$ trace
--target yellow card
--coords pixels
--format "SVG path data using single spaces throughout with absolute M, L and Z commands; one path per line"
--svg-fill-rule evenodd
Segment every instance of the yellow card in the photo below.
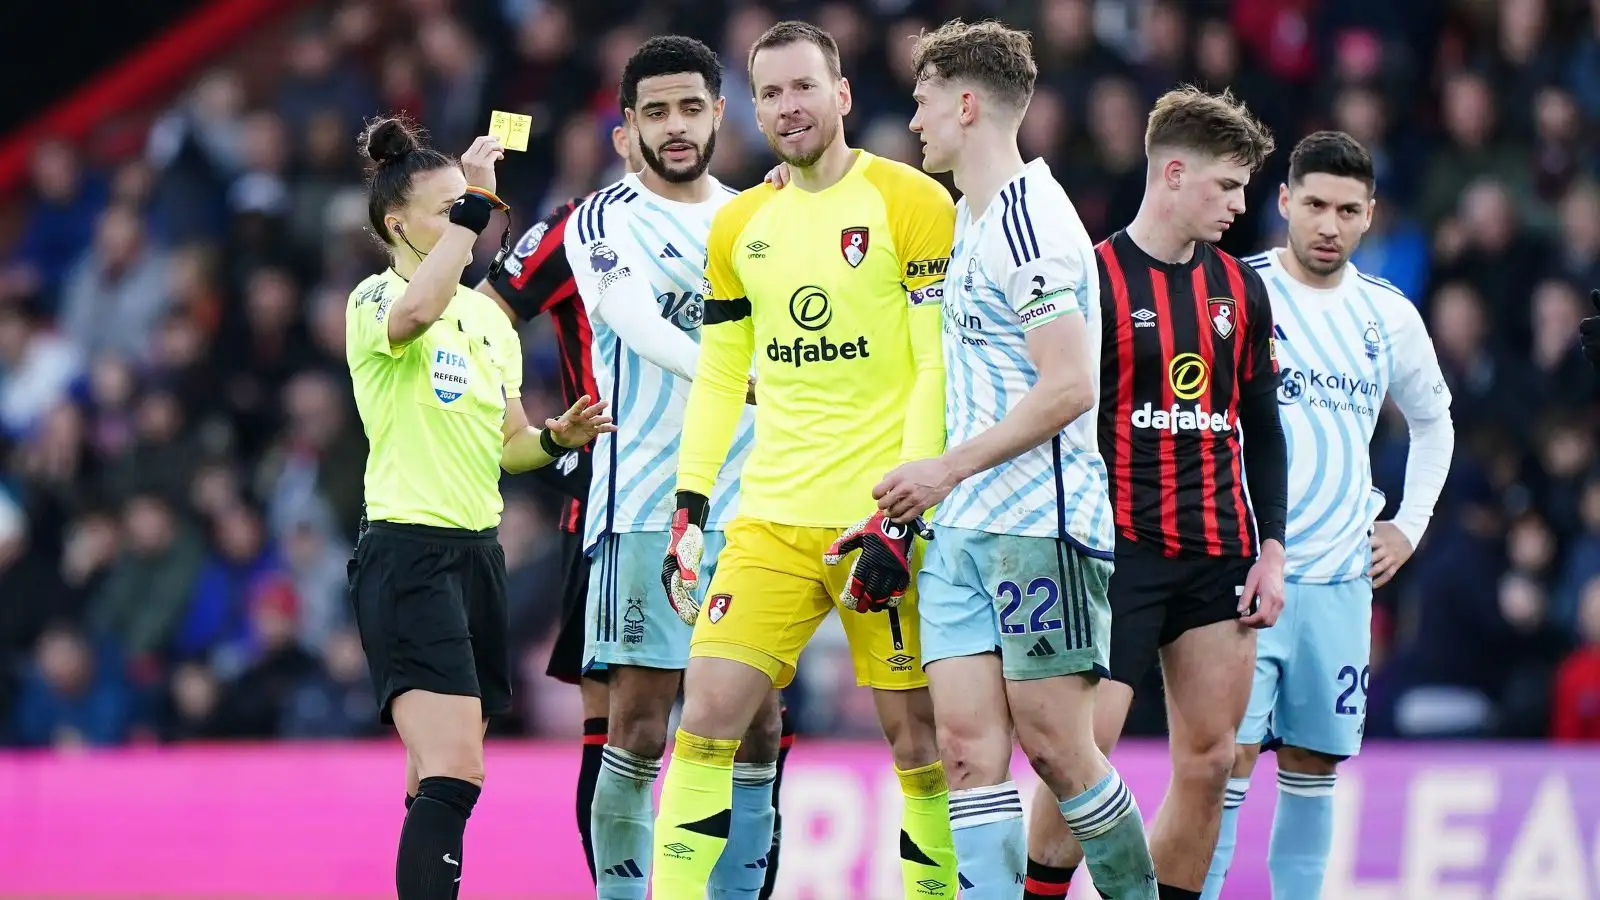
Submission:
M 531 127 L 531 116 L 500 111 L 492 111 L 490 134 L 498 138 L 508 150 L 526 151 Z

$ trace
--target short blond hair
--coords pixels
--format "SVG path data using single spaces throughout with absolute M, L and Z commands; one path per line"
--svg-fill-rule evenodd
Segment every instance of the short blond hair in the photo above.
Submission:
M 1148 116 L 1145 144 L 1147 154 L 1152 155 L 1158 149 L 1180 150 L 1200 153 L 1219 159 L 1229 159 L 1246 166 L 1253 172 L 1259 170 L 1275 149 L 1275 141 L 1268 129 L 1227 89 L 1219 95 L 1208 94 L 1194 85 L 1185 85 L 1168 92 L 1158 99 Z
M 994 99 L 1020 110 L 1025 109 L 1031 99 L 1038 73 L 1032 51 L 1031 38 L 1028 32 L 1009 28 L 995 20 L 969 24 L 955 18 L 935 30 L 920 35 L 913 51 L 912 66 L 917 80 L 938 79 L 970 82 L 986 90 Z

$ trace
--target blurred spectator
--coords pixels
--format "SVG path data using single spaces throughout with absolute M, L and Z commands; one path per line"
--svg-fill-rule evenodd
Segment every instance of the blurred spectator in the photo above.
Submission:
M 340 630 L 329 635 L 319 645 L 324 647 L 320 667 L 308 674 L 296 685 L 283 712 L 279 733 L 286 738 L 354 738 L 378 734 L 377 706 L 359 637 L 353 630 Z
M 1578 633 L 1583 645 L 1563 661 L 1557 674 L 1552 703 L 1553 715 L 1551 734 L 1555 740 L 1565 742 L 1600 742 L 1600 577 L 1592 577 L 1585 585 L 1580 598 L 1578 622 Z
M 148 354 L 156 328 L 166 310 L 169 297 L 168 262 L 162 252 L 148 241 L 143 220 L 136 211 L 124 206 L 111 206 L 100 215 L 90 251 L 67 273 L 61 292 L 61 324 L 65 334 L 89 356 L 111 351 L 132 360 L 143 360 Z
M 156 122 L 149 134 L 147 157 L 157 173 L 156 207 L 169 228 L 171 240 L 181 243 L 211 237 L 221 232 L 225 217 L 225 192 L 241 161 L 243 90 L 238 78 L 227 70 L 217 70 L 202 76 L 190 93 Z
M 26 436 L 63 397 L 81 369 L 80 346 L 39 326 L 21 306 L 0 306 L 0 431 L 14 438 Z
M 95 221 L 107 198 L 103 182 L 83 172 L 77 149 L 62 140 L 45 140 L 35 148 L 32 163 L 32 201 L 27 212 L 23 234 L 12 255 L 12 262 L 0 269 L 0 301 L 33 297 L 36 311 L 54 316 L 57 292 L 68 271 L 93 238 Z
M 242 660 L 248 664 L 230 680 L 225 671 L 221 673 L 225 686 L 207 725 L 216 736 L 229 738 L 264 739 L 273 737 L 288 712 L 297 688 L 318 670 L 318 663 L 297 640 L 297 600 L 291 584 L 279 579 L 259 583 L 247 599 L 249 655 Z
M 1583 182 L 1573 186 L 1562 199 L 1559 210 L 1559 236 L 1560 244 L 1558 248 L 1560 272 L 1586 288 L 1600 285 L 1600 192 L 1593 182 Z
M 214 516 L 212 550 L 199 571 L 172 649 L 179 660 L 208 660 L 223 678 L 237 674 L 258 651 L 259 635 L 253 630 L 254 600 L 280 581 L 283 567 L 276 551 L 267 541 L 264 526 L 256 512 L 243 504 L 236 504 Z
M 351 61 L 341 56 L 336 33 L 321 21 L 308 21 L 297 30 L 287 50 L 285 74 L 279 84 L 275 108 L 291 132 L 301 134 L 314 128 L 316 117 L 331 111 L 340 133 L 355 133 L 357 126 L 373 109 L 374 99 L 369 85 Z
M 1502 134 L 1494 97 L 1487 79 L 1478 73 L 1461 69 L 1447 77 L 1442 96 L 1442 119 L 1445 140 L 1435 151 L 1424 172 L 1419 211 L 1424 222 L 1431 227 L 1436 226 L 1456 208 L 1457 202 L 1470 184 L 1481 179 L 1491 179 L 1505 185 L 1519 196 L 1530 198 L 1531 171 Z
M 123 508 L 124 547 L 89 606 L 87 619 L 95 634 L 115 642 L 135 657 L 167 651 L 193 594 L 196 578 L 203 560 L 203 544 L 185 528 L 168 502 L 156 494 L 139 494 L 128 500 Z
M 130 687 L 117 671 L 114 654 L 104 654 L 98 659 L 85 635 L 66 626 L 48 630 L 39 640 L 34 666 L 25 681 L 17 708 L 15 730 L 18 745 L 57 748 L 90 745 L 114 745 L 125 740 L 133 723 L 133 699 Z

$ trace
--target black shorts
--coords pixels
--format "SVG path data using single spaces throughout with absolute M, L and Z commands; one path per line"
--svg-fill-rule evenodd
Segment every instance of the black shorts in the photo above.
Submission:
M 374 521 L 359 541 L 350 565 L 349 591 L 383 723 L 393 723 L 390 706 L 394 698 L 411 689 L 481 698 L 484 716 L 504 715 L 512 710 L 512 691 L 505 558 L 494 529 L 479 532 Z
M 1159 656 L 1159 651 L 1186 632 L 1219 622 L 1238 619 L 1239 592 L 1255 559 L 1188 555 L 1167 558 L 1161 551 L 1119 538 L 1114 569 L 1108 588 L 1112 617 L 1110 653 L 1110 678 L 1137 688 Z
M 591 559 L 583 553 L 583 534 L 562 531 L 560 541 L 560 551 L 563 561 L 561 600 L 562 608 L 559 628 L 546 670 L 547 676 L 568 684 L 577 684 L 584 675 L 583 671 L 588 588 Z M 588 677 L 605 674 L 603 669 L 593 673 Z

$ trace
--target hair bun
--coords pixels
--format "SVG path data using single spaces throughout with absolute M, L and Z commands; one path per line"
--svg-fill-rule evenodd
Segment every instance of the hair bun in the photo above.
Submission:
M 369 123 L 362 137 L 362 146 L 367 156 L 380 165 L 393 162 L 418 149 L 420 145 L 417 131 L 409 122 L 399 117 L 377 118 Z

